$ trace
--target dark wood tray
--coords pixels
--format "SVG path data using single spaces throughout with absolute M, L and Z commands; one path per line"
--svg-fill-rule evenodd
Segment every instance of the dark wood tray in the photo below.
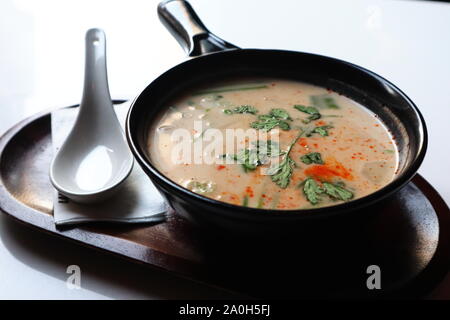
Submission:
M 252 297 L 262 298 L 344 297 L 419 297 L 430 291 L 446 274 L 450 265 L 450 211 L 438 193 L 419 175 L 396 195 L 365 211 L 379 212 L 368 219 L 299 231 L 298 238 L 277 243 L 260 241 L 234 241 L 233 237 L 224 241 L 205 238 L 201 232 L 171 212 L 166 223 L 152 225 L 128 225 L 94 224 L 77 228 L 56 229 L 52 217 L 52 188 L 48 175 L 49 167 L 52 157 L 50 114 L 46 112 L 31 117 L 19 123 L 4 134 L 0 141 L 0 207 L 3 212 L 19 221 L 60 237 L 73 240 L 84 246 L 88 246 L 185 277 Z M 366 288 L 367 267 L 374 264 L 380 266 L 382 274 L 382 290 L 370 291 Z

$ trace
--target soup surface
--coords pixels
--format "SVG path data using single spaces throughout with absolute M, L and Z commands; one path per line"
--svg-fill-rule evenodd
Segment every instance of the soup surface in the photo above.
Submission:
M 195 192 L 211 198 L 233 204 L 260 208 L 285 210 L 329 206 L 368 195 L 388 184 L 395 177 L 398 161 L 398 153 L 392 137 L 381 121 L 370 111 L 348 98 L 323 88 L 299 82 L 274 79 L 259 79 L 255 81 L 236 81 L 199 89 L 172 101 L 150 128 L 148 139 L 148 150 L 152 163 L 165 175 L 175 182 Z M 237 128 L 250 134 L 239 137 Z M 234 132 L 235 138 L 229 138 Z

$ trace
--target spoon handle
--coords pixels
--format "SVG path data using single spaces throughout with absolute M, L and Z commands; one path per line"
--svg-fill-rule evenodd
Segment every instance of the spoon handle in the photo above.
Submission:
M 85 39 L 85 71 L 84 86 L 80 113 L 83 112 L 83 106 L 98 106 L 98 108 L 107 107 L 112 107 L 112 105 L 107 78 L 106 55 L 106 37 L 104 32 L 100 29 L 93 28 L 87 31 Z M 95 112 L 93 109 L 88 112 Z

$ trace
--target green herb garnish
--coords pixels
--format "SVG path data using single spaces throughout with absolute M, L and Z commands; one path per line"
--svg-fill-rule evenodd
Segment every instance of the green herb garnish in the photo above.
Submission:
M 270 157 L 276 157 L 285 154 L 279 149 L 279 145 L 277 143 L 270 140 L 266 141 L 259 141 L 259 140 L 253 143 L 254 147 L 242 150 L 236 154 L 231 156 L 231 158 L 241 164 L 245 172 L 253 171 L 259 166 L 267 163 Z M 222 156 L 226 158 L 226 155 Z
M 394 154 L 396 152 L 393 150 L 384 150 L 384 153 L 390 154 Z
M 273 117 L 277 119 L 287 120 L 291 120 L 292 122 L 292 119 L 287 111 L 283 109 L 277 108 L 276 109 L 272 109 L 269 114 L 269 116 Z
M 268 162 L 268 158 L 273 157 L 277 157 L 285 154 L 284 152 L 280 150 L 279 145 L 277 142 L 270 140 L 266 141 L 262 140 L 259 140 L 253 143 L 253 144 L 256 148 L 258 155 L 259 159 L 262 164 L 266 164 Z
M 263 208 L 264 206 L 264 198 L 261 196 L 258 201 L 257 208 Z
M 287 150 L 284 154 L 285 156 L 281 162 L 277 165 L 269 168 L 267 174 L 271 176 L 272 181 L 276 183 L 280 188 L 285 189 L 289 185 L 293 170 L 296 165 L 295 161 L 291 159 L 289 155 L 293 147 L 300 137 L 303 135 L 304 131 L 302 129 L 294 140 L 289 146 Z
M 347 201 L 351 200 L 354 196 L 352 192 L 344 188 L 344 183 L 340 182 L 335 183 L 323 182 L 321 187 L 313 178 L 308 178 L 300 185 L 303 185 L 303 191 L 307 199 L 311 204 L 315 205 L 319 203 L 321 199 L 321 195 L 325 194 L 334 200 L 338 200 Z
M 322 115 L 322 118 L 343 118 L 343 116 L 341 115 Z
M 244 114 L 246 113 L 255 115 L 253 114 L 255 114 L 259 111 L 258 110 L 252 106 L 248 105 L 244 105 L 231 109 L 225 109 L 223 112 L 228 115 L 235 114 Z
M 318 126 L 313 129 L 312 130 L 308 132 L 306 136 L 309 137 L 313 135 L 314 134 L 318 134 L 324 137 L 325 136 L 329 136 L 328 130 L 334 127 L 330 125 L 326 125 L 324 126 Z
M 197 181 L 190 181 L 187 186 L 187 190 L 188 189 L 196 193 L 204 194 L 213 192 L 215 188 L 215 184 L 211 182 L 206 182 L 202 183 Z
M 265 115 L 261 115 L 258 117 L 259 121 L 256 121 L 250 124 L 252 128 L 267 131 L 269 131 L 278 126 L 281 130 L 290 130 L 290 126 L 287 120 L 292 121 L 292 119 L 286 110 L 282 109 L 272 109 L 269 114 Z
M 256 121 L 250 124 L 252 128 L 267 131 L 269 131 L 278 126 L 279 127 L 283 130 L 288 131 L 286 130 L 290 130 L 290 125 L 286 121 L 280 120 L 273 118 L 260 118 L 261 121 Z
M 268 88 L 268 86 L 266 85 L 257 85 L 257 86 L 237 87 L 232 87 L 220 88 L 209 90 L 200 91 L 193 94 L 193 96 L 197 96 L 210 94 L 214 94 L 226 92 L 239 91 L 244 91 L 262 89 Z
M 248 207 L 249 199 L 249 198 L 246 194 L 243 199 L 243 204 L 241 204 L 245 207 Z
M 292 176 L 293 170 L 293 169 L 296 165 L 296 163 L 288 156 L 286 156 L 280 163 L 278 166 L 269 169 L 268 174 L 271 175 L 272 181 L 276 183 L 280 188 L 284 189 L 289 185 L 291 176 Z
M 313 107 L 309 107 L 301 105 L 294 105 L 294 108 L 302 112 L 306 113 L 310 115 L 307 119 L 301 120 L 306 124 L 311 122 L 312 121 L 317 120 L 321 118 L 321 115 L 317 108 Z
M 305 164 L 309 165 L 314 163 L 315 164 L 324 164 L 324 163 L 321 157 L 321 154 L 316 152 L 312 152 L 304 155 L 301 157 L 301 161 Z
M 311 96 L 310 99 L 312 105 L 320 109 L 338 109 L 340 108 L 336 103 L 334 99 L 327 94 L 322 94 L 324 95 L 319 95 Z
M 327 182 L 323 182 L 323 184 L 324 192 L 329 196 L 334 199 L 338 200 L 347 201 L 353 198 L 353 196 L 354 196 L 352 192 L 344 188 L 342 185 L 338 184 L 332 184 Z
M 303 183 L 303 191 L 307 199 L 311 204 L 316 205 L 320 200 L 320 196 L 324 191 L 316 182 L 313 178 L 307 178 Z
M 258 155 L 257 150 L 251 149 L 243 149 L 235 155 L 234 154 L 234 159 L 239 162 L 242 166 L 245 172 L 252 171 L 253 171 L 262 163 L 260 163 Z

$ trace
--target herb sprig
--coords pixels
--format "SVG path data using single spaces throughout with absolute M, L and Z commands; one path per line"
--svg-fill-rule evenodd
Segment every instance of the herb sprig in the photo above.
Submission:
M 223 112 L 228 115 L 237 114 L 251 114 L 256 115 L 254 114 L 258 113 L 258 110 L 252 106 L 248 105 L 244 105 L 236 107 L 233 109 L 225 109 Z
M 280 188 L 285 189 L 289 184 L 292 176 L 293 170 L 296 165 L 295 161 L 289 155 L 293 147 L 298 140 L 304 133 L 305 131 L 301 129 L 300 133 L 297 136 L 289 146 L 286 152 L 285 152 L 283 160 L 277 165 L 269 168 L 267 174 L 271 176 L 272 181 L 276 183 Z
M 344 186 L 340 183 L 335 183 L 323 182 L 321 187 L 313 178 L 308 178 L 300 185 L 303 185 L 303 192 L 308 200 L 311 204 L 315 205 L 319 203 L 321 199 L 321 195 L 324 194 L 335 200 L 347 201 L 351 200 L 354 196 L 352 192 L 344 188 Z
M 202 182 L 204 183 L 197 181 L 190 181 L 187 186 L 188 189 L 196 193 L 203 194 L 205 194 L 213 192 L 215 189 L 215 184 L 211 182 Z
M 326 125 L 322 126 L 318 126 L 313 129 L 306 134 L 307 137 L 311 137 L 314 134 L 318 134 L 324 137 L 327 136 L 329 136 L 329 134 L 328 130 L 333 128 L 333 126 L 329 125 Z
M 241 164 L 245 172 L 253 171 L 259 166 L 267 163 L 270 157 L 276 157 L 280 156 L 284 154 L 280 149 L 278 144 L 276 142 L 269 140 L 267 142 L 258 140 L 259 141 L 254 142 L 254 147 L 241 150 L 241 151 L 236 154 L 229 156 L 234 160 Z M 227 155 L 222 156 L 226 157 Z
M 320 113 L 317 108 L 308 106 L 310 107 L 308 107 L 303 105 L 294 105 L 294 108 L 302 112 L 310 115 L 307 119 L 303 119 L 302 122 L 306 124 L 307 124 L 315 120 L 317 120 L 321 118 L 322 117 Z
M 309 165 L 314 163 L 315 164 L 324 164 L 324 161 L 323 161 L 320 153 L 316 152 L 312 152 L 307 154 L 306 154 L 301 157 L 301 161 L 305 164 Z
M 246 194 L 243 199 L 243 203 L 241 204 L 245 207 L 248 207 L 249 202 L 249 198 Z
M 353 193 L 338 184 L 332 184 L 327 182 L 323 182 L 323 185 L 324 191 L 327 195 L 336 200 L 348 201 L 349 200 L 353 198 Z
M 265 131 L 269 131 L 278 126 L 281 129 L 286 131 L 290 129 L 290 124 L 286 121 L 292 121 L 292 119 L 287 111 L 283 109 L 272 109 L 269 114 L 265 115 L 259 115 L 258 120 L 250 124 L 252 128 L 261 130 Z
M 289 185 L 293 170 L 296 165 L 295 161 L 293 160 L 288 156 L 286 156 L 280 163 L 278 166 L 270 168 L 268 172 L 268 174 L 272 176 L 271 177 L 272 181 L 276 183 L 280 188 L 285 189 Z
M 316 107 L 320 109 L 340 109 L 339 105 L 335 102 L 334 98 L 327 94 L 322 94 L 324 95 L 319 95 L 311 96 L 310 99 L 311 104 Z
M 314 205 L 318 204 L 320 200 L 320 196 L 324 191 L 317 183 L 314 179 L 310 178 L 309 178 L 304 181 L 303 186 L 303 191 L 307 199 L 310 203 Z

